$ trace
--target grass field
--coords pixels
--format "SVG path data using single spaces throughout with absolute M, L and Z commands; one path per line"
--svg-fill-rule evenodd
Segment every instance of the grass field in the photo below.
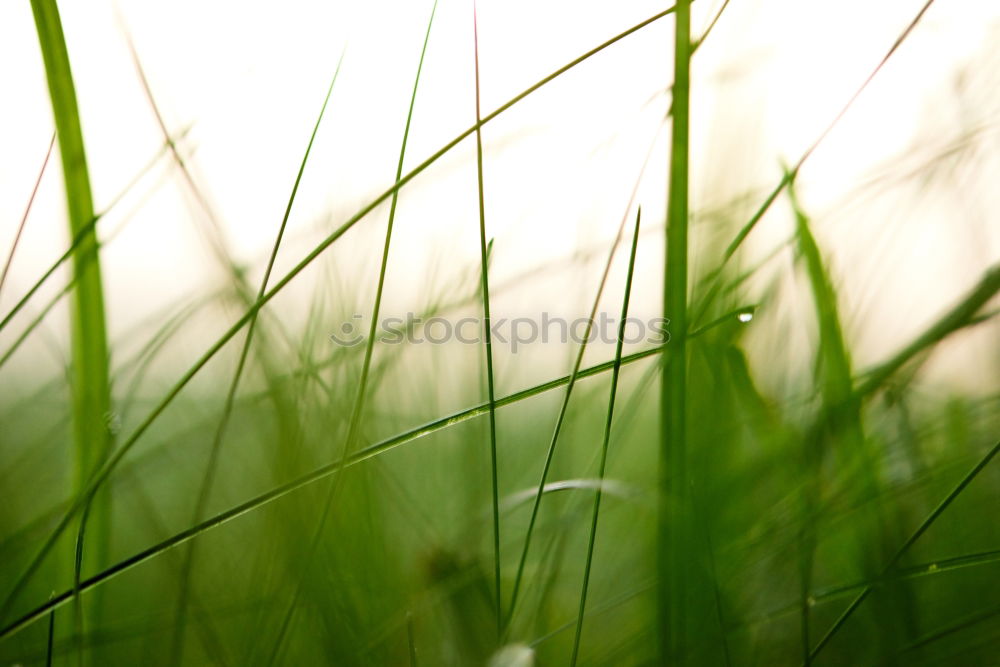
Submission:
M 32 113 L 53 119 L 51 145 L 16 158 L 34 185 L 3 218 L 0 350 L 0 665 L 988 665 L 1000 655 L 1000 334 L 1000 248 L 992 215 L 998 113 L 989 62 L 970 61 L 958 77 L 981 94 L 958 130 L 895 157 L 834 205 L 811 208 L 812 167 L 845 124 L 858 128 L 855 108 L 936 17 L 961 10 L 954 3 L 910 2 L 848 93 L 824 111 L 809 137 L 775 174 L 731 176 L 740 159 L 702 175 L 704 136 L 741 132 L 708 125 L 739 114 L 704 116 L 702 54 L 725 52 L 730 3 L 678 1 L 606 35 L 498 100 L 490 84 L 490 3 L 420 2 L 420 22 L 397 21 L 414 40 L 386 53 L 410 83 L 396 98 L 401 126 L 383 127 L 374 107 L 369 122 L 392 143 L 381 186 L 366 195 L 339 190 L 310 173 L 331 157 L 323 132 L 370 132 L 336 125 L 358 67 L 349 45 L 335 57 L 300 136 L 280 201 L 267 201 L 267 244 L 243 252 L 240 222 L 220 214 L 183 125 L 175 123 L 123 18 L 119 29 L 158 149 L 115 198 L 95 197 L 88 157 L 118 150 L 89 142 L 86 94 L 79 82 L 65 1 L 31 0 L 31 17 L 49 103 Z M 586 111 L 564 109 L 546 126 L 535 100 L 574 82 L 586 89 L 588 69 L 657 29 L 661 59 L 614 62 L 668 82 L 606 137 L 582 137 L 611 171 L 573 171 L 541 149 L 517 150 Z M 422 132 L 428 96 L 447 89 L 435 75 L 437 43 L 465 48 L 463 122 L 433 146 Z M 182 267 L 156 296 L 108 297 L 157 266 L 163 224 L 193 229 L 190 280 Z M 167 185 L 184 194 L 184 219 L 164 215 L 138 246 L 128 229 Z M 944 272 L 919 257 L 943 235 L 975 249 Z M 39 217 L 55 210 L 63 232 L 45 237 L 46 254 L 22 257 Z M 318 219 L 303 220 L 303 203 L 323 209 Z M 268 158 L 251 150 L 233 162 Z

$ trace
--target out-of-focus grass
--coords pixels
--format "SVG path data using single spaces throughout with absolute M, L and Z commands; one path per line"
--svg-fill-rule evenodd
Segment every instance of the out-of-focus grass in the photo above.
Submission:
M 406 365 L 407 350 L 380 344 L 373 323 L 366 346 L 333 348 L 327 342 L 331 322 L 350 321 L 353 307 L 370 310 L 368 280 L 331 272 L 341 291 L 312 294 L 305 324 L 293 329 L 269 312 L 268 303 L 383 202 L 391 203 L 373 307 L 380 309 L 399 190 L 463 140 L 476 136 L 480 253 L 457 297 L 428 295 L 427 314 L 455 312 L 473 304 L 491 317 L 483 126 L 564 72 L 674 10 L 666 10 L 573 61 L 484 116 L 480 110 L 477 66 L 476 123 L 415 168 L 404 171 L 409 115 L 392 186 L 319 243 L 271 285 L 269 279 L 308 153 L 303 159 L 258 291 L 254 291 L 219 240 L 216 259 L 228 270 L 225 288 L 185 297 L 135 339 L 116 342 L 136 350 L 113 367 L 117 419 L 127 435 L 104 463 L 75 475 L 72 452 L 99 441 L 71 437 L 69 426 L 98 416 L 75 400 L 67 403 L 61 377 L 0 408 L 2 429 L 0 530 L 1 660 L 19 663 L 164 664 L 487 664 L 717 664 L 983 664 L 1000 648 L 1000 534 L 993 516 L 998 486 L 998 394 L 964 397 L 921 382 L 920 366 L 949 337 L 969 327 L 994 326 L 990 305 L 1000 288 L 1000 266 L 995 265 L 912 340 L 869 369 L 855 369 L 837 273 L 796 195 L 798 172 L 819 141 L 785 174 L 749 221 L 724 214 L 730 243 L 694 253 L 688 239 L 688 61 L 705 39 L 691 39 L 687 1 L 678 6 L 665 298 L 673 338 L 663 346 L 625 351 L 621 327 L 614 355 L 595 362 L 585 343 L 575 346 L 564 375 L 514 393 L 500 394 L 489 344 L 478 364 L 456 364 L 457 344 L 432 349 L 426 366 Z M 795 288 L 811 301 L 798 320 L 812 331 L 812 363 L 796 370 L 797 399 L 768 390 L 768 363 L 748 339 L 756 326 L 783 335 L 764 315 L 779 306 L 780 292 L 750 287 L 756 268 L 738 272 L 739 247 L 787 188 L 794 217 Z M 242 315 L 190 367 L 176 368 L 170 344 L 209 311 L 235 305 Z M 96 491 L 115 501 L 103 518 L 105 538 L 87 532 L 80 551 L 70 530 Z M 90 252 L 89 270 L 97 271 L 93 210 L 84 219 L 71 211 L 81 191 L 68 186 L 74 237 L 69 255 Z M 107 354 L 73 354 L 73 382 L 109 384 Z M 638 190 L 626 207 L 592 302 L 594 319 Z M 444 411 L 436 387 L 443 372 L 460 388 L 464 409 Z M 628 312 L 639 234 L 637 218 L 625 280 L 622 315 Z M 79 606 L 99 593 L 103 613 L 83 625 Z M 175 143 L 166 145 L 193 191 L 199 190 Z M 69 286 L 77 300 L 94 298 L 79 270 Z M 74 149 L 58 122 L 63 161 Z M 237 352 L 226 346 L 245 326 L 248 334 Z M 531 271 L 510 289 L 532 290 Z M 421 54 L 410 105 L 412 115 L 423 61 Z M 889 58 L 914 27 L 913 21 L 887 53 Z M 98 415 L 106 435 L 110 403 Z

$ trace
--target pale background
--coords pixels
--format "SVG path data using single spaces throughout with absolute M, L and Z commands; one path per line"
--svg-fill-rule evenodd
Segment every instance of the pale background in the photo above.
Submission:
M 160 149 L 163 140 L 128 52 L 124 31 L 130 32 L 166 123 L 175 135 L 191 127 L 179 146 L 223 225 L 228 247 L 258 277 L 283 212 L 296 170 L 337 59 L 347 46 L 343 69 L 305 174 L 275 276 L 279 277 L 325 235 L 391 183 L 431 2 L 93 2 L 60 2 L 81 110 L 96 207 L 101 211 Z M 802 170 L 801 195 L 837 278 L 848 333 L 859 367 L 876 362 L 931 321 L 1000 256 L 997 120 L 1000 116 L 1000 5 L 990 0 L 940 0 Z M 484 128 L 487 224 L 495 243 L 493 284 L 553 262 L 554 270 L 496 295 L 496 316 L 586 313 L 609 239 L 613 236 L 642 161 L 667 109 L 672 22 L 667 17 L 617 44 L 540 91 Z M 890 1 L 734 0 L 694 61 L 692 197 L 696 215 L 752 191 L 750 199 L 730 210 L 724 231 L 714 234 L 712 217 L 696 219 L 696 239 L 725 243 L 780 177 L 780 162 L 793 162 L 830 122 L 923 4 L 923 0 Z M 163 158 L 100 225 L 106 289 L 113 346 L 167 304 L 213 289 L 224 281 L 205 240 L 206 219 L 171 160 Z M 404 189 L 397 218 L 384 315 L 420 309 L 434 292 L 472 288 L 479 257 L 474 143 L 469 139 Z M 484 113 L 588 49 L 665 7 L 664 2 L 482 1 L 478 7 Z M 51 112 L 29 2 L 0 3 L 0 90 L 4 91 L 0 137 L 0 247 L 5 257 L 52 133 Z M 474 121 L 472 5 L 462 0 L 441 0 L 432 32 L 405 163 L 413 167 Z M 387 209 L 383 205 L 331 248 L 332 271 L 307 271 L 274 306 L 292 323 L 304 320 L 309 295 L 318 289 L 350 295 L 343 309 L 370 308 Z M 42 184 L 0 303 L 6 312 L 68 243 L 57 153 Z M 634 313 L 659 314 L 668 132 L 662 132 L 638 196 L 649 232 L 640 248 Z M 934 356 L 933 373 L 950 387 L 995 391 L 1000 369 L 996 326 L 960 336 Z M 786 302 L 755 320 L 762 332 L 754 344 L 777 357 L 808 350 L 809 302 Z M 57 352 L 67 329 L 65 310 L 57 310 L 11 364 L 22 374 L 50 376 L 64 360 Z M 787 238 L 793 227 L 783 198 L 747 241 L 746 267 Z M 699 0 L 694 7 L 694 32 L 699 35 L 722 2 Z M 604 307 L 616 311 L 624 265 L 618 262 Z M 0 338 L 5 349 L 34 313 L 30 307 Z M 601 250 L 590 264 L 558 262 L 595 245 Z M 767 275 L 793 272 L 787 251 L 770 262 Z M 49 296 L 65 284 L 65 272 L 46 287 Z M 540 380 L 546 374 L 523 363 L 525 374 Z M 192 356 L 212 341 L 192 341 Z

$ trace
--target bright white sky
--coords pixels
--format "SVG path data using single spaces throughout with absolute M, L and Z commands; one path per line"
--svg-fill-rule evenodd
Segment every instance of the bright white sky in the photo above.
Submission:
M 345 62 L 292 215 L 290 239 L 279 260 L 279 276 L 321 237 L 390 183 L 431 2 L 286 2 L 178 0 L 162 3 L 98 0 L 60 3 L 79 96 L 97 209 L 103 208 L 158 150 L 163 141 L 128 53 L 123 30 L 131 34 L 166 122 L 174 133 L 193 127 L 180 146 L 219 215 L 236 257 L 260 263 L 277 229 L 298 164 L 337 59 L 346 45 Z M 995 187 L 997 135 L 1000 5 L 992 0 L 940 0 L 803 171 L 802 198 L 816 217 L 820 236 L 844 279 L 853 333 L 873 360 L 925 324 L 1000 255 Z M 495 282 L 611 237 L 666 106 L 672 24 L 665 18 L 596 57 L 485 127 L 488 226 L 495 239 Z M 832 119 L 922 5 L 923 1 L 734 0 L 695 60 L 693 120 L 693 202 L 700 209 L 777 181 L 780 161 L 793 162 Z M 122 228 L 103 254 L 112 331 L 119 334 L 160 306 L 220 282 L 199 229 L 203 221 L 176 170 L 164 159 L 102 223 L 103 238 Z M 598 43 L 664 8 L 662 1 L 481 0 L 479 18 L 484 113 Z M 390 309 L 417 309 L 431 292 L 478 263 L 474 144 L 466 142 L 413 183 L 401 199 L 389 279 Z M 0 88 L 5 96 L 0 134 L 0 246 L 5 256 L 53 129 L 29 2 L 0 2 Z M 473 122 L 472 7 L 467 0 L 441 0 L 432 33 L 406 161 L 411 168 Z M 985 128 L 972 163 L 994 171 L 959 172 L 961 198 L 947 193 L 916 197 L 913 188 L 865 200 L 855 188 L 873 174 L 899 173 L 899 155 L 931 156 L 977 127 Z M 59 170 L 48 171 L 0 303 L 4 313 L 67 243 Z M 333 248 L 341 276 L 354 276 L 346 291 L 366 287 L 357 300 L 368 303 L 386 212 L 381 208 Z M 582 310 L 593 289 L 572 269 L 561 278 L 497 299 L 500 313 Z M 639 195 L 649 226 L 662 224 L 667 138 L 663 132 Z M 652 234 L 640 252 L 637 308 L 657 312 L 662 240 Z M 782 201 L 752 236 L 749 247 L 763 254 L 788 234 L 786 206 Z M 698 0 L 694 23 L 699 34 L 722 0 Z M 49 330 L 63 330 L 63 315 L 55 314 Z M 284 306 L 295 311 L 294 293 Z

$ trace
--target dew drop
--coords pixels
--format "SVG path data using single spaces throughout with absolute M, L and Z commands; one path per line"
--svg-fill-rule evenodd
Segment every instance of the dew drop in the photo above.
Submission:
M 753 318 L 753 313 L 749 312 L 742 312 L 737 315 L 739 321 L 745 323 L 750 322 Z

